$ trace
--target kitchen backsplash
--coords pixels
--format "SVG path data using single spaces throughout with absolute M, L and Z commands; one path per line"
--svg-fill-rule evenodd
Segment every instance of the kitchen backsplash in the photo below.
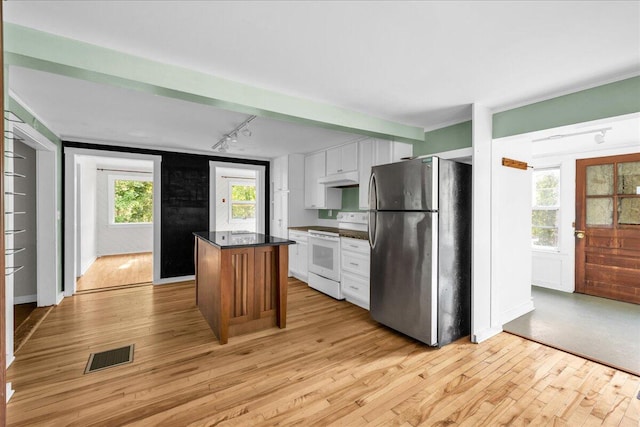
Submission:
M 320 209 L 318 212 L 318 219 L 336 219 L 338 213 L 344 211 L 351 212 L 360 211 L 359 206 L 359 187 L 354 187 L 342 188 L 342 208 L 339 210 L 335 209 L 331 210 L 331 215 L 329 215 L 329 210 Z

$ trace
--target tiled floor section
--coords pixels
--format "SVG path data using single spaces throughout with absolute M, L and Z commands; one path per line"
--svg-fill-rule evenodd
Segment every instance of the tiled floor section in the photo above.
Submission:
M 567 293 L 533 286 L 532 293 L 535 310 L 504 325 L 503 330 L 598 362 L 599 362 L 640 376 L 640 305 L 627 303 L 575 293 Z

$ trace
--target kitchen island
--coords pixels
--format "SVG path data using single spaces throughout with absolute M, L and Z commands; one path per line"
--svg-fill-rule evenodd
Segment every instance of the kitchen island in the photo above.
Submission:
M 196 286 L 196 304 L 221 344 L 226 344 L 229 337 L 252 332 L 276 326 L 286 328 L 288 257 L 288 245 L 296 242 L 258 233 L 209 231 L 207 232 L 195 232 L 195 246 L 194 251 Z

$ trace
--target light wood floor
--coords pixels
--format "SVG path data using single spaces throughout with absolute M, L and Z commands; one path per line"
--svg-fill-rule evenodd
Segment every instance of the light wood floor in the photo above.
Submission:
M 370 319 L 367 312 L 344 301 L 338 302 L 293 279 L 290 284 L 287 330 L 272 329 L 230 339 L 228 345 L 220 346 L 195 306 L 193 284 L 150 286 L 76 295 L 56 306 L 15 359 L 7 374 L 16 391 L 8 405 L 8 426 L 61 425 L 78 426 L 97 425 L 183 426 L 190 425 L 366 425 L 459 425 L 463 426 L 547 424 L 571 426 L 594 425 L 637 426 L 640 419 L 640 401 L 636 398 L 640 384 L 639 378 L 504 332 L 476 346 L 463 339 L 439 349 L 428 348 L 383 327 Z M 131 344 L 136 343 L 134 363 L 83 375 L 89 353 Z
M 152 282 L 152 253 L 148 253 L 142 253 L 104 256 L 100 257 L 92 264 L 84 275 L 77 280 L 76 285 L 77 292 L 115 287 L 126 285 Z

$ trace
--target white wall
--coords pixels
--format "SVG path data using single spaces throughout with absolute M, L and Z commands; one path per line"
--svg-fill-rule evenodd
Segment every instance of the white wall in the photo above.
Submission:
M 498 315 L 502 325 L 532 310 L 531 285 L 532 264 L 531 253 L 531 169 L 525 170 L 502 166 L 502 158 L 504 157 L 529 163 L 531 159 L 531 141 L 518 142 L 494 140 L 492 146 L 492 281 L 498 293 Z
M 532 257 L 533 268 L 531 281 L 534 285 L 567 292 L 575 292 L 575 241 L 574 234 L 575 208 L 575 169 L 576 159 L 599 157 L 614 155 L 635 153 L 640 150 L 640 144 L 639 135 L 635 139 L 623 140 L 616 144 L 609 144 L 595 145 L 592 134 L 582 136 L 571 142 L 556 141 L 555 145 L 551 144 L 545 145 L 534 143 L 534 159 L 532 163 L 535 168 L 560 167 L 560 214 L 559 247 L 557 251 L 551 250 L 532 250 Z
M 79 258 L 79 275 L 83 275 L 97 258 L 97 173 L 95 160 L 91 158 L 85 157 L 78 160 L 79 166 L 78 193 L 83 196 L 79 198 L 78 227 L 78 232 L 79 236 L 78 240 Z
M 255 178 L 251 179 L 238 179 L 250 176 L 256 177 L 255 171 L 240 169 L 234 169 L 216 168 L 216 177 L 215 202 L 216 206 L 215 211 L 216 231 L 239 231 L 244 230 L 256 232 L 256 221 L 236 222 L 229 222 L 229 207 L 230 199 L 229 182 L 240 182 L 255 183 Z M 258 211 L 258 206 L 256 206 L 256 214 Z M 230 176 L 239 178 L 229 178 Z
M 153 252 L 153 224 L 137 225 L 114 225 L 109 223 L 108 177 L 111 175 L 123 175 L 121 173 L 97 170 L 97 256 L 132 253 L 149 252 Z M 152 175 L 146 174 L 139 174 L 143 177 L 149 177 Z M 84 197 L 85 192 L 81 192 L 81 197 Z M 128 172 L 126 175 L 136 175 Z
M 26 196 L 14 196 L 14 211 L 26 212 L 25 214 L 13 215 L 14 228 L 27 230 L 23 233 L 15 234 L 13 247 L 25 248 L 25 250 L 14 255 L 14 265 L 23 265 L 23 269 L 13 275 L 14 283 L 14 303 L 19 304 L 31 302 L 35 302 L 37 298 L 37 256 L 36 239 L 37 231 L 36 226 L 37 222 L 36 201 L 36 151 L 22 142 L 14 141 L 14 151 L 27 158 L 14 160 L 13 170 L 26 176 L 26 178 L 14 178 L 14 191 L 26 194 Z

